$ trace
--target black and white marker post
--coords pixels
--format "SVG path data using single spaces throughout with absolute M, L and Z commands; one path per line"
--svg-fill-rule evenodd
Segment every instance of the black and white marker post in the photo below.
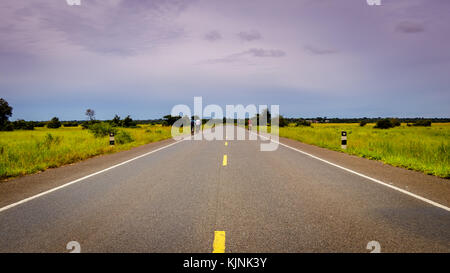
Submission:
M 347 147 L 347 133 L 346 131 L 342 131 L 341 134 L 341 147 L 342 149 L 346 149 Z
M 112 131 L 110 134 L 110 145 L 115 145 L 115 139 L 114 134 Z

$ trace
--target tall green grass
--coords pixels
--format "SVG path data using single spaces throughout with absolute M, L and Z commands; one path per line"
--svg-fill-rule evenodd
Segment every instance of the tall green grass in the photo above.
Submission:
M 36 128 L 32 131 L 24 131 L 20 130 L 11 132 L 0 132 L 0 178 L 3 179 L 42 171 L 48 168 L 52 168 L 76 162 L 97 155 L 125 150 L 141 145 L 169 138 L 171 137 L 170 131 L 170 127 L 142 125 L 137 128 L 129 129 L 127 128 L 119 129 L 131 135 L 131 141 L 123 144 L 117 143 L 113 146 L 109 146 L 109 137 L 96 137 L 87 130 L 84 130 L 79 127 L 51 129 L 43 128 Z
M 371 159 L 378 160 L 393 165 L 419 171 L 441 177 L 450 178 L 450 124 L 444 123 L 439 124 L 434 124 L 430 127 L 409 127 L 405 125 L 386 130 L 373 128 L 374 124 L 369 124 L 362 128 L 357 124 L 313 124 L 312 127 L 286 127 L 280 128 L 280 136 L 300 141 L 306 143 Z M 341 149 L 340 132 L 344 130 L 348 132 L 348 143 L 346 151 Z

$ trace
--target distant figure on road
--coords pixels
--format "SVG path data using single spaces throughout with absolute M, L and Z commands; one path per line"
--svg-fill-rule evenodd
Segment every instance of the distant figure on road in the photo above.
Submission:
M 192 117 L 191 122 L 191 135 L 194 135 L 195 123 L 194 119 Z
M 197 119 L 196 122 L 196 132 L 198 133 L 201 127 L 201 123 L 200 119 Z
M 251 131 L 252 129 L 252 121 L 250 118 L 248 121 L 248 130 Z

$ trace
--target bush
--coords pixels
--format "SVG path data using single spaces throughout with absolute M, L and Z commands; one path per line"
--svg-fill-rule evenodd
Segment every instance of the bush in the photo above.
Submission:
M 305 120 L 301 120 L 297 122 L 296 126 L 311 126 L 311 122 Z
M 95 123 L 89 126 L 88 127 L 89 131 L 96 137 L 102 137 L 107 136 L 111 133 L 114 133 L 114 135 L 117 131 L 117 129 L 113 127 L 108 123 L 107 123 L 101 122 L 103 123 Z
M 134 140 L 130 133 L 127 132 L 123 130 L 119 130 L 115 137 L 115 141 L 119 144 L 124 144 L 129 143 L 134 141 Z
M 35 124 L 34 122 L 28 122 L 22 119 L 20 120 L 19 120 L 12 122 L 12 127 L 13 125 L 14 130 L 34 130 Z
M 366 125 L 367 125 L 368 122 L 365 120 L 361 120 L 359 124 L 362 128 L 363 127 Z
M 413 124 L 413 126 L 422 126 L 427 127 L 431 126 L 432 122 L 431 120 L 416 120 Z
M 52 128 L 54 129 L 59 128 L 61 127 L 61 123 L 57 117 L 52 118 L 49 122 L 48 121 L 47 128 Z
M 85 129 L 89 129 L 89 127 L 95 124 L 100 123 L 100 121 L 94 120 L 90 121 L 88 121 L 81 123 L 82 128 Z
M 394 118 L 390 120 L 392 121 L 391 122 L 394 127 L 402 125 L 401 124 L 401 123 L 398 119 Z
M 394 126 L 391 121 L 392 120 L 385 118 L 387 119 L 381 119 L 377 121 L 375 126 L 374 128 L 382 129 L 386 129 L 393 128 Z
M 78 125 L 78 122 L 74 122 L 76 121 L 72 122 L 64 122 L 63 125 L 65 127 L 78 127 L 79 123 Z
M 283 127 L 288 126 L 288 122 L 286 120 L 283 116 L 279 115 L 279 127 Z

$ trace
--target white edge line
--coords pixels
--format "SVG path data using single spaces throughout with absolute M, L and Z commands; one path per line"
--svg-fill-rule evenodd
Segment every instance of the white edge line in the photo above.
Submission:
M 159 151 L 179 143 L 187 139 L 185 138 L 182 140 L 180 140 L 170 144 L 151 151 L 131 159 L 125 161 L 107 168 L 99 171 L 80 178 L 67 183 L 62 185 L 29 197 L 22 200 L 0 208 L 0 212 L 2 212 L 32 200 L 53 192 L 71 185 L 77 183 L 86 179 L 110 170 L 138 159 Z
M 410 192 L 376 179 L 360 173 L 333 163 L 326 160 L 313 155 L 277 141 L 271 139 L 271 138 L 262 135 L 260 134 L 256 134 L 273 142 L 293 150 L 301 153 L 328 164 L 346 171 L 372 181 L 390 188 L 420 200 L 427 203 L 445 210 L 450 212 L 450 208 L 438 203 Z

